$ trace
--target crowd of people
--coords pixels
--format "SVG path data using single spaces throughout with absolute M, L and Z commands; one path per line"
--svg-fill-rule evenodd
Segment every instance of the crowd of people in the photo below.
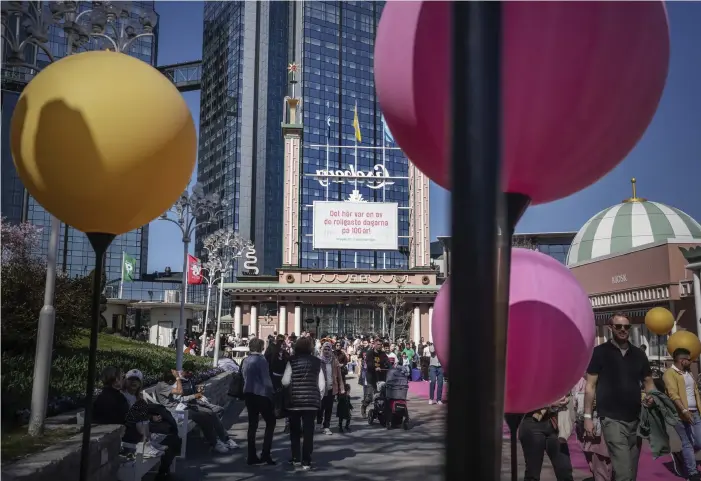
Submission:
M 524 481 L 536 481 L 540 479 L 544 455 L 547 453 L 558 481 L 573 481 L 573 472 L 567 440 L 573 431 L 581 447 L 595 481 L 633 481 L 637 479 L 642 440 L 647 439 L 654 458 L 671 452 L 667 426 L 673 426 L 681 441 L 681 456 L 673 456 L 677 473 L 688 481 L 701 481 L 694 451 L 701 449 L 701 398 L 697 384 L 691 372 L 691 353 L 685 349 L 677 349 L 672 353 L 673 365 L 661 378 L 655 378 L 645 351 L 629 341 L 630 321 L 623 313 L 617 313 L 609 319 L 611 339 L 595 348 L 586 373 L 569 394 L 551 405 L 521 416 L 518 437 L 523 449 L 526 467 Z
M 392 373 L 407 380 L 430 381 L 431 402 L 441 403 L 444 379 L 441 366 L 432 344 L 421 339 L 418 345 L 411 341 L 392 343 L 378 336 L 330 336 L 319 339 L 310 332 L 304 332 L 299 336 L 273 333 L 266 341 L 253 337 L 244 340 L 233 334 L 222 340 L 227 347 L 248 346 L 248 355 L 240 365 L 231 358 L 230 352 L 225 353 L 219 361 L 219 368 L 237 373 L 242 378 L 242 394 L 248 414 L 247 461 L 249 465 L 276 464 L 271 455 L 273 436 L 278 419 L 285 421 L 284 432 L 291 437 L 291 464 L 305 470 L 310 469 L 315 433 L 332 434 L 331 423 L 335 406 L 339 433 L 350 431 L 352 407 L 348 377 L 353 375 L 364 389 L 360 415 L 365 418 L 367 408 L 378 395 L 378 389 Z M 238 448 L 238 444 L 230 438 L 220 419 L 224 408 L 207 399 L 203 386 L 194 382 L 195 362 L 186 360 L 181 371 L 174 370 L 163 373 L 151 397 L 143 394 L 143 375 L 137 368 L 124 373 L 116 367 L 108 367 L 102 373 L 102 390 L 94 402 L 94 421 L 100 424 L 123 424 L 126 428 L 122 441 L 122 455 L 133 458 L 139 452 L 146 458 L 161 457 L 157 480 L 169 479 L 173 459 L 179 455 L 182 444 L 177 419 L 186 410 L 188 419 L 196 423 L 213 452 L 224 454 Z M 200 353 L 203 338 L 188 338 L 183 350 L 189 354 Z M 265 425 L 264 442 L 259 456 L 256 446 L 256 436 L 261 417 Z M 214 345 L 214 339 L 204 339 L 206 354 Z

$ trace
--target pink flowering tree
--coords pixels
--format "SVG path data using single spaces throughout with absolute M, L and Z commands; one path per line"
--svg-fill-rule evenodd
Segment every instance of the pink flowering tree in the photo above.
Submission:
M 2 294 L 2 302 L 0 306 L 2 351 L 33 351 L 36 340 L 39 313 L 43 306 L 46 275 L 46 260 L 38 254 L 41 241 L 41 229 L 29 223 L 13 225 L 0 218 L 1 266 L 0 278 Z M 57 346 L 71 338 L 76 328 L 87 325 L 90 318 L 90 303 L 91 283 L 90 276 L 71 278 L 59 272 L 56 279 L 55 305 L 56 309 L 55 342 Z

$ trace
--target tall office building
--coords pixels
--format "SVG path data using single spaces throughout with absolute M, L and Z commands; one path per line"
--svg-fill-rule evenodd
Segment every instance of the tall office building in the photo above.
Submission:
M 9 70 L 3 67 L 2 113 L 2 202 L 1 207 L 3 216 L 15 223 L 25 219 L 42 228 L 41 253 L 46 256 L 49 244 L 51 217 L 33 198 L 24 196 L 24 190 L 15 170 L 11 155 L 9 143 L 5 140 L 9 137 L 9 123 L 21 90 L 22 82 L 9 82 L 12 77 L 24 77 L 18 74 L 21 69 Z M 58 256 L 58 270 L 72 276 L 88 274 L 94 267 L 95 259 L 93 250 L 85 234 L 62 223 Z M 106 257 L 106 271 L 108 281 L 117 282 L 121 275 L 123 251 L 137 259 L 137 278 L 146 271 L 147 265 L 148 233 L 149 225 L 140 228 L 117 237 L 109 247 Z M 152 65 L 156 66 L 158 26 L 156 26 L 154 37 L 143 37 L 134 42 L 127 53 Z M 59 59 L 67 54 L 67 39 L 64 30 L 57 26 L 51 26 L 49 32 L 49 40 L 46 45 L 54 58 Z M 50 63 L 45 53 L 39 49 L 36 53 L 27 48 L 26 55 L 35 56 L 38 65 L 41 69 Z M 92 39 L 83 49 L 104 49 L 108 46 L 100 40 Z M 131 2 L 136 7 L 153 11 L 155 2 L 151 1 Z M 80 2 L 79 6 L 80 12 L 91 8 L 91 2 Z M 3 62 L 7 53 L 6 47 L 3 51 Z M 48 11 L 48 7 L 45 1 L 44 8 Z M 110 95 L 110 91 L 105 91 L 105 95 Z M 139 19 L 135 12 L 134 19 Z
M 205 234 L 223 226 L 232 228 L 255 243 L 261 273 L 272 274 L 282 265 L 283 171 L 284 146 L 281 127 L 284 96 L 292 94 L 286 66 L 295 62 L 302 67 L 294 95 L 301 96 L 304 131 L 302 158 L 298 265 L 305 268 L 397 269 L 424 264 L 410 259 L 417 254 L 409 239 L 416 235 L 418 222 L 412 222 L 411 196 L 416 183 L 426 184 L 425 202 L 428 202 L 428 184 L 396 146 L 384 136 L 380 107 L 375 94 L 373 71 L 374 40 L 384 2 L 291 1 L 287 2 L 209 2 L 205 4 L 200 140 L 198 178 L 208 192 L 217 192 L 230 203 L 222 224 L 201 228 L 198 233 L 196 251 L 201 254 L 201 240 Z M 392 252 L 366 251 L 315 251 L 312 246 L 312 203 L 316 200 L 346 200 L 357 185 L 365 200 L 399 203 L 399 250 Z M 312 177 L 321 169 L 353 170 L 365 172 L 384 171 L 393 178 L 380 187 L 378 183 L 331 182 L 327 189 L 325 178 Z M 356 105 L 362 139 L 356 162 L 353 121 Z
M 196 252 L 201 256 L 202 240 L 206 234 L 220 227 L 232 228 L 255 243 L 260 273 L 273 274 L 281 262 L 282 188 L 283 143 L 282 138 L 282 104 L 287 86 L 285 71 L 290 54 L 288 48 L 288 27 L 290 19 L 290 2 L 206 2 L 204 6 L 203 72 L 201 93 L 200 136 L 198 164 L 198 181 L 202 183 L 206 192 L 215 192 L 230 203 L 221 224 L 199 228 L 196 237 Z M 232 277 L 241 273 L 242 265 L 237 267 Z

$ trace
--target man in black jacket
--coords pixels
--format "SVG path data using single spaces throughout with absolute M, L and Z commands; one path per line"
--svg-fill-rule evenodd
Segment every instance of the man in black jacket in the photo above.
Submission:
M 379 338 L 374 341 L 374 346 L 366 352 L 366 357 L 365 361 L 367 366 L 365 376 L 366 386 L 364 398 L 361 407 L 361 415 L 365 417 L 367 408 L 373 401 L 374 394 L 377 392 L 377 383 L 386 381 L 387 372 L 390 366 L 389 358 L 383 349 L 383 343 Z

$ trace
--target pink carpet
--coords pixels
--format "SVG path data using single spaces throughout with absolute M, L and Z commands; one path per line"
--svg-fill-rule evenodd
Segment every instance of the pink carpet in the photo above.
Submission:
M 682 480 L 683 478 L 678 477 L 666 466 L 671 466 L 671 457 L 668 455 L 654 461 L 647 443 L 643 443 L 642 451 L 639 463 L 638 476 L 638 481 L 667 481 Z M 589 469 L 579 444 L 573 436 L 568 442 L 570 449 L 572 463 L 574 468 L 583 472 L 588 473 Z M 419 382 L 409 382 L 409 393 L 414 396 L 426 400 L 429 398 L 429 382 Z M 503 433 L 504 439 L 510 439 L 510 431 L 507 425 L 503 423 Z M 447 385 L 444 385 L 442 400 L 446 401 L 448 399 L 447 392 Z

